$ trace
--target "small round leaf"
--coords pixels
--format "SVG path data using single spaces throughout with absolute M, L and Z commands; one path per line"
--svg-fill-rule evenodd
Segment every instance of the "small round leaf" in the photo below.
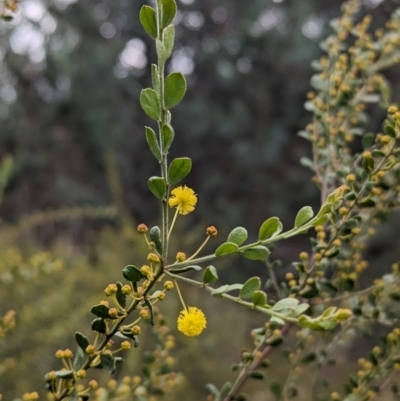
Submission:
M 161 177 L 151 177 L 148 181 L 148 187 L 152 193 L 157 199 L 161 200 L 164 198 L 166 191 L 166 187 L 165 180 Z
M 246 229 L 242 227 L 237 227 L 231 231 L 228 237 L 227 241 L 230 242 L 237 244 L 239 246 L 243 244 L 247 239 L 248 238 L 248 234 Z
M 262 241 L 267 239 L 274 235 L 278 235 L 282 230 L 283 228 L 282 224 L 278 218 L 276 217 L 272 217 L 268 219 L 261 225 L 258 238 Z
M 169 167 L 168 172 L 168 180 L 170 184 L 175 184 L 182 180 L 182 179 L 188 175 L 191 170 L 192 166 L 192 162 L 190 158 L 184 157 L 182 158 L 177 158 L 172 161 Z
M 149 6 L 145 5 L 141 8 L 139 15 L 139 18 L 142 25 L 147 34 L 154 39 L 158 38 L 157 37 L 157 32 L 156 13 L 155 9 Z
M 215 252 L 215 256 L 219 257 L 222 256 L 235 253 L 238 252 L 239 249 L 237 244 L 229 242 L 225 242 L 219 246 Z
M 185 94 L 186 90 L 186 81 L 183 75 L 179 72 L 174 72 L 166 77 L 165 82 L 165 96 L 164 100 L 166 109 L 170 109 L 176 106 L 183 98 Z
M 252 298 L 254 292 L 260 290 L 261 286 L 261 281 L 259 277 L 252 277 L 245 282 L 239 294 L 239 297 L 243 299 L 250 298 Z
M 161 108 L 157 93 L 156 91 L 150 88 L 148 88 L 141 91 L 140 98 L 140 102 L 141 106 L 147 115 L 152 119 L 158 121 L 161 117 Z

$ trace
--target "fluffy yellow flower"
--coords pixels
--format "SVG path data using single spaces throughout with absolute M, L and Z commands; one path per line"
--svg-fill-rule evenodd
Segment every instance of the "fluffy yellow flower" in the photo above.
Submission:
M 178 330 L 187 336 L 192 337 L 198 336 L 205 328 L 207 323 L 206 318 L 203 312 L 199 309 L 195 307 L 190 307 L 181 311 L 177 320 L 178 326 Z
M 179 186 L 171 191 L 172 196 L 169 198 L 168 202 L 170 207 L 178 207 L 178 213 L 182 215 L 186 215 L 194 210 L 197 203 L 197 197 L 195 193 L 192 189 L 185 186 Z

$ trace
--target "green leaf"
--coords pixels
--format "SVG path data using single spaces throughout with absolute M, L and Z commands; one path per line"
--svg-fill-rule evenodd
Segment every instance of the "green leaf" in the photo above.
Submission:
M 78 347 L 74 357 L 73 363 L 73 367 L 75 371 L 79 370 L 83 364 L 86 357 L 85 354 L 84 349 L 83 351 L 81 347 Z
M 177 11 L 177 7 L 175 1 L 176 0 L 162 0 L 162 27 L 164 28 L 168 26 L 173 20 L 175 16 Z
M 175 135 L 172 126 L 168 124 L 164 124 L 161 131 L 162 139 L 162 147 L 163 152 L 166 152 L 169 148 L 173 141 Z
M 295 307 L 292 313 L 296 317 L 301 315 L 302 314 L 307 310 L 309 309 L 310 305 L 305 303 L 302 303 Z
M 253 304 L 256 306 L 263 306 L 266 304 L 267 300 L 267 294 L 263 291 L 257 290 L 253 292 L 252 298 Z
M 157 39 L 156 42 L 156 49 L 157 55 L 159 59 L 160 63 L 165 63 L 165 61 L 169 58 L 171 54 L 169 53 L 165 47 L 163 42 Z
M 140 102 L 141 106 L 147 115 L 154 120 L 158 121 L 161 117 L 161 108 L 157 93 L 154 89 L 148 88 L 141 91 L 140 96 Z
M 126 307 L 126 296 L 127 295 L 123 294 L 122 289 L 123 286 L 121 282 L 117 282 L 116 285 L 117 285 L 117 289 L 116 298 L 119 304 L 124 308 Z
M 273 235 L 277 235 L 281 232 L 283 228 L 282 224 L 278 218 L 276 217 L 272 217 L 268 219 L 261 225 L 258 238 L 262 241 L 267 239 L 273 236 Z
M 104 319 L 100 318 L 97 318 L 93 320 L 91 326 L 92 330 L 99 332 L 99 333 L 106 334 L 106 325 Z
M 332 212 L 332 207 L 333 209 L 332 203 L 326 202 L 321 206 L 321 207 L 319 211 L 317 216 L 320 216 L 325 215 Z M 315 227 L 315 222 L 314 225 Z
M 260 290 L 261 286 L 261 281 L 259 277 L 252 277 L 245 282 L 240 292 L 239 297 L 242 299 L 252 298 L 254 292 Z
M 170 184 L 175 184 L 177 183 L 187 176 L 191 170 L 192 166 L 192 162 L 190 158 L 184 157 L 182 158 L 177 158 L 172 161 L 169 167 L 168 172 L 168 180 Z
M 316 218 L 313 224 L 314 227 L 326 224 L 329 220 L 329 215 L 325 214 Z
M 162 200 L 164 197 L 166 193 L 166 186 L 164 178 L 160 177 L 158 177 L 152 176 L 148 181 L 148 187 L 152 193 L 157 199 Z
M 229 242 L 225 242 L 219 246 L 215 252 L 215 256 L 220 257 L 225 255 L 232 254 L 238 252 L 239 248 L 237 244 Z
M 314 330 L 319 331 L 323 331 L 326 329 L 320 325 L 318 321 L 313 319 L 306 315 L 301 315 L 300 317 L 299 315 L 297 322 L 300 326 Z
M 59 371 L 56 371 L 55 373 L 58 378 L 61 378 L 66 380 L 70 380 L 74 378 L 74 372 L 71 370 L 63 370 Z
M 258 371 L 253 371 L 250 373 L 250 377 L 254 379 L 261 380 L 263 380 L 265 376 L 262 372 Z
M 170 269 L 169 272 L 173 273 L 174 274 L 181 274 L 190 271 L 201 271 L 202 269 L 202 267 L 201 266 L 193 265 L 192 266 L 188 266 L 181 268 Z
M 109 313 L 108 315 L 109 310 L 110 309 L 106 306 L 102 304 L 97 304 L 99 305 L 95 305 L 91 308 L 91 312 L 95 315 L 101 318 L 108 319 L 110 318 Z
M 371 133 L 368 133 L 364 135 L 362 139 L 362 145 L 364 150 L 369 149 L 374 143 L 375 139 L 375 135 Z
M 215 297 L 221 297 L 224 293 L 236 290 L 241 290 L 241 289 L 243 286 L 243 284 L 233 284 L 231 285 L 224 285 L 215 289 L 211 292 L 211 295 Z
M 270 253 L 269 249 L 264 246 L 260 245 L 258 245 L 240 252 L 241 255 L 246 258 L 250 260 L 265 260 L 269 257 Z
M 295 219 L 295 222 L 294 227 L 296 228 L 300 227 L 306 223 L 310 220 L 311 220 L 314 215 L 314 213 L 311 207 L 309 206 L 305 206 L 299 211 Z
M 148 35 L 155 39 L 157 38 L 157 32 L 156 13 L 155 9 L 149 6 L 146 6 L 146 5 L 141 8 L 139 16 L 140 21 L 144 29 Z
M 278 382 L 274 381 L 270 383 L 270 389 L 273 394 L 276 398 L 279 398 L 281 396 L 282 392 L 282 387 Z
M 101 354 L 100 356 L 100 360 L 102 365 L 106 371 L 110 374 L 112 374 L 115 372 L 116 366 L 116 362 L 114 358 L 111 355 L 107 354 Z
M 155 157 L 157 160 L 161 160 L 161 154 L 160 149 L 158 143 L 156 134 L 153 129 L 149 127 L 145 127 L 146 137 L 147 142 L 152 153 Z
M 80 348 L 84 351 L 85 351 L 87 347 L 90 343 L 87 337 L 83 334 L 77 331 L 76 333 L 75 331 L 75 338 Z
M 209 383 L 205 385 L 207 391 L 213 396 L 217 398 L 219 397 L 220 393 L 216 386 L 213 384 Z
M 139 268 L 133 265 L 127 265 L 122 271 L 122 273 L 125 279 L 131 282 L 137 282 L 141 280 L 144 277 Z
M 165 106 L 168 110 L 174 107 L 183 99 L 186 91 L 186 81 L 183 75 L 179 72 L 174 72 L 166 77 L 165 82 Z
M 169 58 L 173 51 L 175 36 L 175 29 L 173 25 L 169 25 L 164 31 L 164 46 L 166 51 L 168 55 Z
M 222 387 L 220 392 L 220 396 L 219 399 L 224 400 L 225 398 L 228 394 L 232 387 L 232 383 L 229 381 L 227 381 Z
M 384 126 L 384 130 L 385 134 L 386 134 L 393 138 L 396 138 L 396 133 L 395 129 L 390 125 L 388 124 Z
M 376 204 L 374 200 L 370 198 L 360 200 L 357 204 L 361 207 L 368 208 L 375 207 Z
M 282 325 L 282 327 L 285 323 L 286 322 L 282 319 L 276 316 L 273 316 L 272 318 L 271 316 L 270 323 L 275 323 L 279 325 Z
M 239 246 L 243 244 L 247 239 L 248 238 L 248 234 L 246 229 L 242 227 L 238 227 L 234 229 L 233 229 L 228 236 L 227 241 L 227 242 L 231 242 L 236 244 Z
M 208 284 L 216 282 L 218 279 L 218 275 L 215 267 L 211 265 L 206 268 L 203 274 L 203 280 L 202 280 L 204 284 Z
M 286 298 L 279 301 L 274 305 L 272 306 L 272 310 L 277 312 L 280 311 L 291 309 L 293 309 L 299 304 L 299 300 L 298 300 L 295 298 Z

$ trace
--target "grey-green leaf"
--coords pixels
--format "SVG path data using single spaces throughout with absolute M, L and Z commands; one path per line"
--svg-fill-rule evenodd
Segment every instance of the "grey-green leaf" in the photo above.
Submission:
M 83 364 L 86 358 L 86 354 L 85 353 L 80 346 L 78 347 L 73 360 L 73 367 L 75 371 L 79 370 Z
M 168 180 L 170 184 L 175 184 L 177 183 L 187 176 L 191 170 L 192 166 L 192 162 L 190 158 L 184 157 L 182 158 L 177 158 L 172 161 L 169 167 L 168 172 Z
M 153 88 L 157 93 L 160 93 L 160 81 L 158 73 L 158 67 L 156 64 L 152 64 L 151 67 L 151 72 Z
M 246 229 L 242 227 L 236 227 L 236 228 L 232 230 L 228 236 L 227 241 L 230 242 L 237 244 L 239 246 L 243 244 L 247 239 L 248 237 L 248 233 Z
M 101 363 L 103 367 L 109 374 L 113 374 L 115 371 L 116 366 L 116 362 L 114 358 L 111 355 L 107 354 L 101 354 L 100 357 Z
M 296 217 L 294 227 L 296 228 L 300 227 L 306 223 L 310 220 L 311 220 L 314 215 L 314 213 L 311 207 L 309 206 L 305 206 L 298 212 Z
M 165 97 L 164 95 L 165 106 L 168 110 L 174 107 L 183 99 L 186 91 L 186 81 L 183 75 L 179 72 L 174 72 L 166 77 L 165 82 Z
M 69 380 L 74 378 L 74 372 L 70 370 L 59 370 L 61 371 L 56 371 L 55 373 L 58 378 L 61 378 L 65 380 Z
M 148 88 L 141 91 L 140 98 L 140 102 L 141 106 L 147 115 L 154 120 L 158 121 L 161 117 L 161 108 L 157 93 L 156 91 L 150 88 Z
M 172 126 L 168 124 L 164 124 L 162 127 L 161 133 L 162 137 L 162 147 L 163 152 L 166 152 L 169 148 L 173 141 L 175 135 Z
M 148 187 L 155 197 L 161 200 L 163 199 L 166 193 L 166 187 L 165 180 L 161 177 L 151 177 L 148 181 Z
M 158 143 L 156 134 L 153 129 L 149 127 L 145 127 L 146 137 L 147 142 L 152 153 L 155 157 L 157 160 L 161 160 L 161 154 L 160 149 Z
M 265 260 L 269 257 L 270 253 L 269 249 L 264 246 L 260 245 L 258 245 L 240 252 L 241 255 L 246 258 L 250 260 Z
M 252 298 L 254 292 L 260 290 L 261 286 L 261 281 L 259 277 L 252 277 L 245 282 L 240 292 L 239 297 L 243 299 Z
M 215 256 L 219 257 L 222 256 L 235 253 L 238 252 L 239 249 L 237 244 L 229 242 L 225 242 L 219 246 L 215 252 Z
M 295 298 L 285 298 L 275 303 L 277 304 L 273 305 L 272 310 L 277 311 L 281 311 L 290 309 L 294 309 L 299 303 L 299 301 Z
M 203 274 L 203 282 L 204 284 L 208 284 L 216 282 L 218 279 L 218 275 L 215 267 L 211 265 L 205 269 L 205 270 Z
M 234 284 L 230 285 L 224 285 L 215 289 L 211 292 L 211 295 L 215 297 L 221 297 L 224 293 L 236 290 L 241 290 L 243 286 L 243 284 Z
M 140 10 L 139 18 L 142 25 L 144 29 L 153 39 L 157 39 L 157 32 L 156 13 L 155 9 L 149 6 L 145 5 Z
M 282 224 L 278 218 L 276 217 L 272 217 L 268 219 L 261 225 L 258 238 L 262 241 L 267 239 L 273 236 L 273 235 L 277 235 L 281 232 L 283 228 Z
M 166 60 L 170 57 L 171 53 L 168 52 L 163 42 L 157 39 L 156 42 L 156 46 L 157 56 L 159 57 L 160 63 L 165 63 Z
M 169 25 L 164 31 L 164 45 L 166 52 L 168 55 L 169 58 L 172 53 L 174 44 L 175 36 L 175 29 L 173 25 Z

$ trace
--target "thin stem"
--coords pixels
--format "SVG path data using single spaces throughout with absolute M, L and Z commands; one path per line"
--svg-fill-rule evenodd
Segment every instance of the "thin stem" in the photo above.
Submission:
M 382 288 L 383 288 L 389 285 L 399 283 L 400 279 L 397 279 L 391 282 L 387 282 L 380 284 L 371 286 L 353 293 L 345 294 L 332 298 L 325 299 L 317 301 L 318 302 L 313 302 L 313 305 L 328 303 L 343 300 L 365 294 L 377 289 Z
M 170 227 L 167 238 L 168 241 L 169 239 L 175 224 L 179 211 L 179 205 L 176 209 L 176 211 L 171 224 Z
M 179 286 L 176 280 L 174 280 L 174 283 L 176 287 L 180 300 L 185 310 L 187 310 L 187 308 L 182 296 Z
M 226 396 L 223 401 L 233 401 L 238 393 L 250 376 L 251 373 L 257 369 L 258 369 L 263 360 L 269 355 L 275 347 L 270 346 L 266 346 L 262 352 L 261 358 L 256 358 L 251 364 L 244 367 L 233 384 L 229 392 Z M 287 323 L 281 330 L 282 335 L 287 334 L 290 329 L 291 325 Z M 258 347 L 253 354 L 259 350 Z
M 256 310 L 267 315 L 272 316 L 278 317 L 286 321 L 297 323 L 297 318 L 287 316 L 283 314 L 277 312 L 265 307 L 256 306 L 253 303 L 247 302 L 237 297 L 235 297 L 225 293 L 222 293 L 221 297 L 232 301 L 236 303 L 251 309 Z M 182 276 L 174 274 L 168 271 L 165 271 L 165 274 L 169 276 L 175 280 L 180 280 L 199 287 L 204 289 L 210 293 L 214 291 L 213 287 L 206 286 L 202 283 L 192 279 Z
M 133 312 L 142 300 L 142 299 L 146 297 L 153 287 L 157 282 L 164 272 L 163 260 L 160 265 L 160 268 L 149 285 L 145 290 L 142 298 L 134 301 L 127 310 L 127 315 L 119 320 L 117 323 L 104 338 L 97 350 L 96 354 L 89 356 L 84 363 L 78 370 L 89 370 L 90 366 L 93 361 L 98 355 L 106 346 L 110 339 L 115 335 L 119 328 L 132 311 Z M 58 396 L 54 393 L 54 401 L 60 401 L 69 395 L 70 388 L 65 388 Z M 71 384 L 75 384 L 75 379 L 73 379 Z
M 280 297 L 281 292 L 280 289 L 279 284 L 274 271 L 272 264 L 267 260 L 266 263 L 267 269 L 272 283 L 278 297 Z
M 267 239 L 262 241 L 261 240 L 238 248 L 238 250 L 235 254 L 245 251 L 245 250 L 253 248 L 258 245 L 266 245 L 277 242 L 283 239 L 287 239 L 304 232 L 312 227 L 314 222 L 318 216 L 317 216 L 306 224 L 298 228 L 294 228 L 286 232 Z M 224 257 L 232 254 L 217 256 L 214 254 L 191 260 L 186 260 L 182 262 L 175 263 L 171 265 L 167 265 L 165 268 L 167 271 L 169 268 L 184 267 L 191 265 L 194 263 L 198 264 L 207 262 L 212 261 L 218 258 Z
M 203 243 L 193 255 L 186 259 L 186 261 L 190 261 L 194 259 L 201 251 L 205 246 L 211 237 L 209 236 L 208 236 Z

